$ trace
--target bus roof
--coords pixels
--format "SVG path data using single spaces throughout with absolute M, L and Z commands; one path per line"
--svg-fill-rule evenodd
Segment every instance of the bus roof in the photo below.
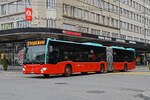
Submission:
M 135 51 L 135 49 L 131 48 L 127 48 L 115 46 L 112 46 L 112 48 L 117 49 L 126 50 L 131 51 Z
M 106 46 L 104 46 L 101 44 L 100 44 L 89 42 L 82 43 L 69 41 L 60 40 L 56 40 L 49 38 L 48 39 L 48 40 L 58 42 L 70 43 L 75 44 L 86 45 L 91 46 L 104 47 Z
M 126 50 L 124 47 L 112 46 L 111 47 L 111 48 L 116 49 Z
M 84 43 L 81 44 L 85 45 L 96 46 L 101 47 L 105 47 L 101 44 L 94 43 L 88 42 Z
M 135 51 L 135 49 L 131 48 L 126 48 L 126 50 L 133 51 Z

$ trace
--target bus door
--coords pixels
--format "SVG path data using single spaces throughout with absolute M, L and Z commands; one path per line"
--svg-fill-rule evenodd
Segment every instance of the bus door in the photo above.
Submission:
M 111 47 L 107 47 L 107 54 L 106 52 L 107 60 L 107 70 L 109 71 L 113 71 L 113 49 Z

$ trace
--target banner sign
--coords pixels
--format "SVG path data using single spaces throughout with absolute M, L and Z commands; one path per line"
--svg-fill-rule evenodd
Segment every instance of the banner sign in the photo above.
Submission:
M 78 32 L 66 31 L 64 31 L 65 34 L 70 35 L 78 36 L 82 36 L 82 33 Z
M 19 51 L 18 54 L 17 59 L 18 57 L 18 63 L 19 65 L 23 65 L 23 56 L 24 50 L 23 49 Z
M 32 8 L 25 8 L 25 19 L 28 21 L 32 21 Z
M 101 40 L 110 41 L 112 41 L 112 38 L 111 37 L 99 36 L 97 37 Z

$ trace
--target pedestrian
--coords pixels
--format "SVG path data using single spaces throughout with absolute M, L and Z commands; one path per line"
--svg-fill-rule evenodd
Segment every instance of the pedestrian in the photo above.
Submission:
M 147 64 L 150 71 L 150 58 L 148 56 L 147 60 Z
M 3 69 L 6 71 L 8 67 L 8 58 L 7 60 L 6 56 L 4 56 L 3 63 Z
M 149 58 L 148 62 L 149 72 L 150 70 L 150 60 Z

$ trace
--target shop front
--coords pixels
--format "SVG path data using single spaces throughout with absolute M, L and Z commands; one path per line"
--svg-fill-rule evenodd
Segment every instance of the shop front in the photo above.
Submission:
M 3 63 L 6 58 L 7 60 L 7 61 L 9 68 L 7 69 L 20 69 L 20 68 L 23 63 L 23 58 L 24 46 L 24 42 L 16 42 L 12 43 L 1 43 L 0 46 L 1 47 L 0 50 L 0 62 L 1 68 L 2 70 Z

